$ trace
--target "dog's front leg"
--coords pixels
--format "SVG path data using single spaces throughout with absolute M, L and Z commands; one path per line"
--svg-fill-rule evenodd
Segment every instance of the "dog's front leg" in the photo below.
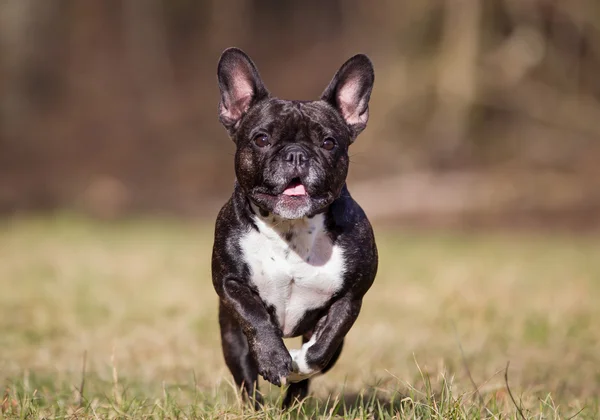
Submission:
M 331 305 L 326 315 L 318 322 L 316 327 L 310 340 L 302 345 L 301 349 L 289 352 L 293 358 L 293 372 L 288 379 L 292 382 L 297 382 L 310 377 L 325 369 L 332 358 L 342 343 L 345 336 L 353 325 L 359 314 L 362 302 L 362 299 L 353 298 L 348 295 L 339 299 Z
M 279 327 L 274 324 L 262 300 L 246 283 L 235 278 L 227 278 L 223 281 L 222 296 L 223 303 L 233 311 L 239 322 L 248 341 L 250 350 L 257 363 L 259 374 L 266 380 L 278 386 L 285 382 L 292 369 L 292 359 L 283 342 L 282 333 Z

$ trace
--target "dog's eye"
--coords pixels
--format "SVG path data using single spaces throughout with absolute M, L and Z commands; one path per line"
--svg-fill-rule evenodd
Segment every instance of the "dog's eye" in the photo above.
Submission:
M 331 150 L 335 147 L 336 144 L 334 139 L 330 137 L 327 137 L 323 142 L 321 146 L 323 148 L 326 150 L 330 151 Z
M 258 133 L 260 134 L 255 135 L 253 139 L 254 143 L 259 147 L 264 147 L 270 144 L 268 135 L 267 135 L 263 133 Z

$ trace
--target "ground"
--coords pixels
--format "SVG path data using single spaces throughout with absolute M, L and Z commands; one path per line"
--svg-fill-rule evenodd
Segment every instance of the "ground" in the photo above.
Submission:
M 381 259 L 379 275 L 365 299 L 361 315 L 348 336 L 342 357 L 332 371 L 314 381 L 312 397 L 285 413 L 276 408 L 281 396 L 279 389 L 261 382 L 269 397 L 264 411 L 255 412 L 241 402 L 222 359 L 216 316 L 217 300 L 210 280 L 211 223 L 154 219 L 139 219 L 108 223 L 67 215 L 5 219 L 0 224 L 0 418 L 31 417 L 125 418 L 129 417 L 268 418 L 316 416 L 438 418 L 567 418 L 579 412 L 578 418 L 600 418 L 600 331 L 595 320 L 600 319 L 600 238 L 559 233 L 488 233 L 426 232 L 375 225 Z M 290 347 L 299 347 L 298 339 L 286 341 Z

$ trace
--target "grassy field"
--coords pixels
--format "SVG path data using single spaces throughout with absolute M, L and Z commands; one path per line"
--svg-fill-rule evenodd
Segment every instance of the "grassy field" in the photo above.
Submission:
M 10 219 L 0 222 L 0 418 L 28 417 L 127 418 L 292 418 L 308 416 L 363 418 L 569 418 L 580 411 L 578 418 L 600 418 L 600 238 L 537 234 L 425 233 L 376 226 L 381 259 L 379 276 L 365 299 L 361 315 L 349 335 L 341 358 L 333 370 L 313 382 L 312 396 L 288 412 L 279 411 L 280 389 L 260 383 L 269 392 L 266 410 L 257 413 L 241 403 L 222 359 L 216 316 L 216 297 L 210 279 L 211 224 L 152 219 L 105 223 L 65 215 L 59 217 Z M 516 401 L 514 405 L 504 379 L 507 362 L 509 388 Z M 298 339 L 287 343 L 297 348 Z

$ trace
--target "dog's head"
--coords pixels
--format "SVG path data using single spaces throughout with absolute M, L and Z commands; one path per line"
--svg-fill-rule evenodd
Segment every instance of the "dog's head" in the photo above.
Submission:
M 313 215 L 323 210 L 339 196 L 345 183 L 349 164 L 348 147 L 366 126 L 368 118 L 368 104 L 374 81 L 374 71 L 370 60 L 364 55 L 357 55 L 349 59 L 335 75 L 318 101 L 289 101 L 271 97 L 264 85 L 254 64 L 246 54 L 239 49 L 231 48 L 222 54 L 218 67 L 218 80 L 221 96 L 219 107 L 219 116 L 237 147 L 235 157 L 235 168 L 238 184 L 249 199 L 261 209 L 287 219 L 294 219 Z

